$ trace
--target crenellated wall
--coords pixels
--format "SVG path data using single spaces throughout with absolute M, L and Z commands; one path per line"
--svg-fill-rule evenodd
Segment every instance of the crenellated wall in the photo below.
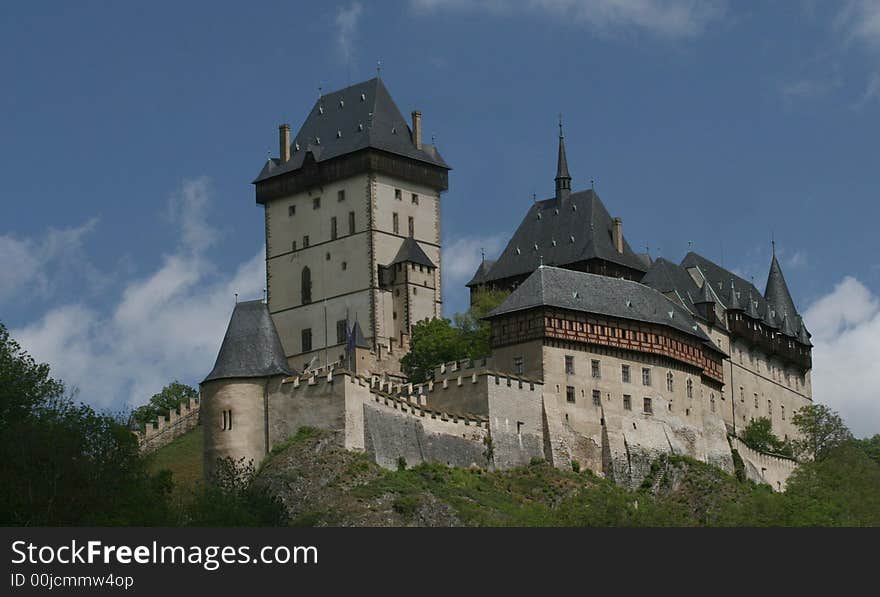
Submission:
M 201 402 L 198 396 L 180 404 L 178 410 L 173 410 L 165 417 L 159 417 L 155 423 L 147 424 L 143 431 L 135 430 L 134 433 L 137 438 L 141 453 L 150 453 L 168 444 L 173 440 L 196 427 L 200 421 L 200 412 Z
M 745 473 L 747 478 L 758 483 L 764 483 L 770 485 L 774 491 L 785 491 L 788 479 L 797 467 L 797 462 L 789 458 L 757 451 L 748 446 L 738 438 L 730 436 L 731 447 L 738 452 L 745 466 Z

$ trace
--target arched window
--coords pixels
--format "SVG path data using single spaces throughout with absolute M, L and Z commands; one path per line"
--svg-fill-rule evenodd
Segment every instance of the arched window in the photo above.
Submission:
M 311 302 L 311 275 L 309 267 L 304 267 L 302 271 L 301 280 L 301 290 L 302 304 L 307 304 Z
M 691 378 L 687 379 L 686 387 L 687 397 L 689 398 L 693 398 L 693 382 Z

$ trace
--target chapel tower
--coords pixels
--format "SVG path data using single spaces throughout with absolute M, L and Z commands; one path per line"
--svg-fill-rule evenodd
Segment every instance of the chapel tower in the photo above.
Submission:
M 356 368 L 393 373 L 399 371 L 399 358 L 407 352 L 411 327 L 419 321 L 442 316 L 441 273 L 440 194 L 447 189 L 449 167 L 434 146 L 422 141 L 421 112 L 414 111 L 408 124 L 379 77 L 319 97 L 296 135 L 291 141 L 289 124 L 279 126 L 279 158 L 269 158 L 255 181 L 257 203 L 265 207 L 267 278 L 267 302 L 290 366 L 297 370 L 340 361 L 355 345 L 370 356 L 358 359 Z

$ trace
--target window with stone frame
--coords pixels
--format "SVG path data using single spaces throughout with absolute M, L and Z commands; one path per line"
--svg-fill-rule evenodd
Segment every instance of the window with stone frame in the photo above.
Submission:
M 351 210 L 348 214 L 348 219 L 349 233 L 350 235 L 355 233 L 356 226 L 355 225 L 355 212 Z
M 346 197 L 345 196 L 345 190 L 339 190 L 337 193 L 337 200 L 340 202 L 344 201 Z
M 653 414 L 652 399 L 649 397 L 643 397 L 643 412 L 646 414 Z
M 600 406 L 601 404 L 601 392 L 598 390 L 593 390 L 592 393 L 592 402 L 594 406 Z
M 565 355 L 564 359 L 565 373 L 570 375 L 575 373 L 574 360 L 574 356 L 570 355 Z
M 693 380 L 690 378 L 688 378 L 686 384 L 686 393 L 687 397 L 692 399 L 693 397 Z
M 335 216 L 331 217 L 331 240 L 333 240 L 337 239 L 338 235 L 337 224 L 337 219 Z
M 623 383 L 631 383 L 631 370 L 629 365 L 623 364 L 621 367 L 621 379 Z
M 666 381 L 667 391 L 669 392 L 673 392 L 674 390 L 674 377 L 673 372 L 669 371 L 666 376 Z
M 306 328 L 301 331 L 301 352 L 308 352 L 312 350 L 312 332 L 311 328 Z
M 631 395 L 625 394 L 623 396 L 623 406 L 624 410 L 632 411 L 632 404 Z
M 566 401 L 570 403 L 575 403 L 576 400 L 575 395 L 575 388 L 572 386 L 566 386 Z
M 347 340 L 346 325 L 346 320 L 338 320 L 336 323 L 336 330 L 337 344 L 345 344 Z
M 591 362 L 591 377 L 595 379 L 601 378 L 601 366 L 599 360 L 593 359 Z
M 513 360 L 514 373 L 518 375 L 523 375 L 524 367 L 524 360 L 522 356 L 516 356 Z
M 392 215 L 392 225 L 393 233 L 395 234 L 399 234 L 399 217 L 398 213 L 394 212 Z
M 651 368 L 642 368 L 642 384 L 645 386 L 651 386 Z

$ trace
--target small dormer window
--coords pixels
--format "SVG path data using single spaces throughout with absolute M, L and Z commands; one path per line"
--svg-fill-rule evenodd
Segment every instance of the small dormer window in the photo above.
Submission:
M 320 145 L 320 137 L 315 136 L 317 137 L 315 137 L 316 144 Z
M 361 132 L 364 130 L 363 124 L 361 123 L 359 123 L 358 126 L 358 131 Z
M 391 132 L 393 133 L 391 134 L 396 134 L 396 127 L 392 127 Z
M 298 142 L 294 144 L 294 151 L 298 151 L 300 150 L 300 146 Z
M 341 130 L 337 130 L 336 136 L 338 137 L 336 138 L 342 138 L 342 134 Z
M 339 103 L 339 107 L 340 109 L 344 108 L 344 100 L 340 99 Z
M 364 93 L 361 93 L 360 96 L 360 100 L 363 101 L 361 102 L 366 101 L 366 97 Z
M 324 112 L 323 107 L 324 106 L 319 106 L 318 110 L 319 114 L 323 115 Z

